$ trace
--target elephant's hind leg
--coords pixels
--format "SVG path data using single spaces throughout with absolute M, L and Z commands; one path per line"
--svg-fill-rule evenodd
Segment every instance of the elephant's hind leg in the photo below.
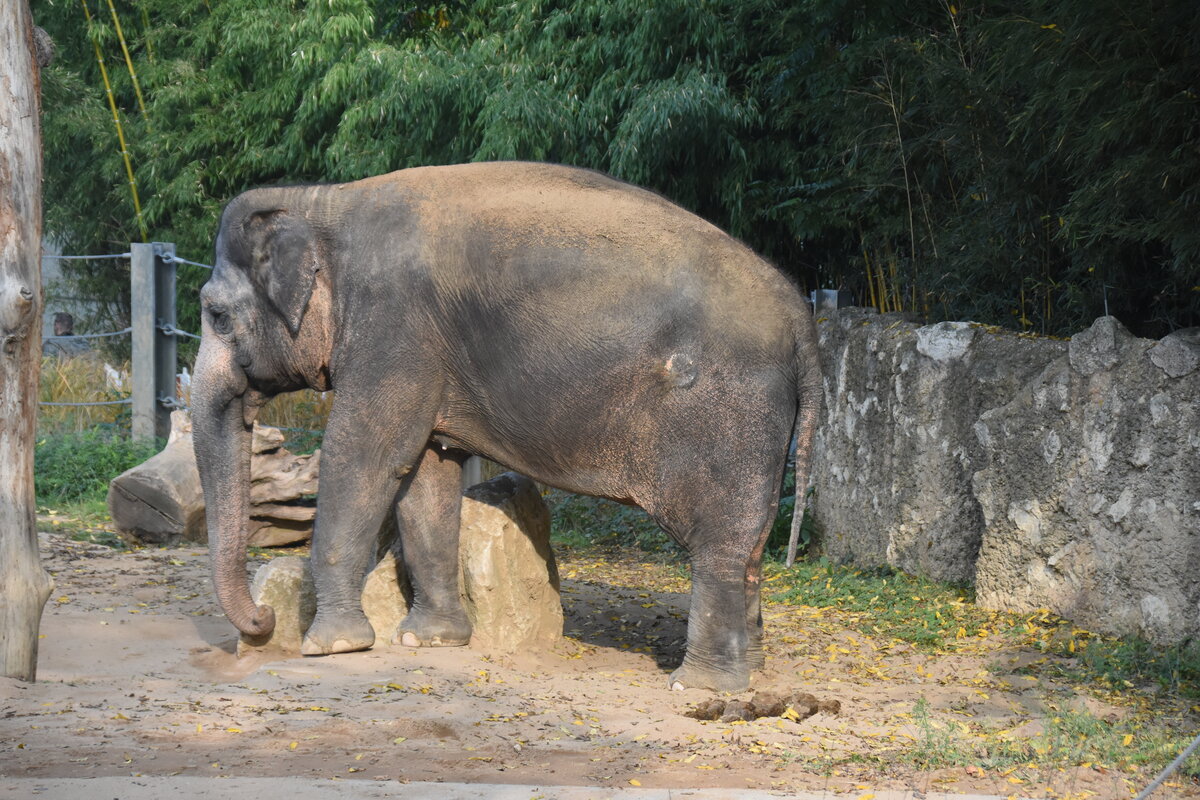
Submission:
M 462 451 L 432 445 L 427 447 L 415 472 L 396 500 L 396 514 L 404 563 L 413 589 L 413 606 L 397 631 L 393 642 L 407 646 L 458 646 L 468 644 L 472 629 L 459 595 L 459 532 L 462 495 L 462 464 L 469 455 Z
M 688 621 L 687 650 L 682 664 L 668 679 L 672 688 L 702 688 L 735 692 L 749 688 L 752 670 L 763 667 L 762 626 L 759 603 L 762 549 L 776 508 L 768 480 L 758 487 L 740 487 L 736 493 L 713 486 L 711 492 L 696 494 L 707 498 L 707 502 L 691 505 L 678 501 L 671 512 L 654 515 L 686 547 L 692 561 L 692 593 Z

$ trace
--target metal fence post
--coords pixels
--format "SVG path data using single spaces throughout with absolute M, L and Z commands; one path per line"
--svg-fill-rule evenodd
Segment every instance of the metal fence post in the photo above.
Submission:
M 132 357 L 131 370 L 132 392 L 132 434 L 135 439 L 148 440 L 167 437 L 170 431 L 170 406 L 162 400 L 175 398 L 176 341 L 173 333 L 163 332 L 166 325 L 175 326 L 175 264 L 162 259 L 163 254 L 174 255 L 174 245 L 170 243 L 132 243 L 131 248 L 131 311 Z
M 170 416 L 177 398 L 176 385 L 178 340 L 174 332 L 176 325 L 176 263 L 163 257 L 175 258 L 175 244 L 156 242 L 154 246 L 155 264 L 155 317 L 157 330 L 155 364 L 156 436 L 165 439 L 169 436 L 171 427 Z
M 469 488 L 477 484 L 482 482 L 482 459 L 478 456 L 471 456 L 463 463 L 462 480 L 462 487 L 464 491 Z

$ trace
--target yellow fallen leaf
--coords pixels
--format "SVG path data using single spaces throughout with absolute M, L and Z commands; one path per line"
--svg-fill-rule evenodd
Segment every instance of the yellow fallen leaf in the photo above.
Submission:
M 393 739 L 393 744 L 399 744 L 405 741 L 407 737 L 400 736 Z
M 294 751 L 298 746 L 298 742 L 296 741 L 291 741 L 289 744 L 288 749 Z
M 227 727 L 225 730 L 230 733 L 241 733 L 242 729 L 235 727 Z
M 629 784 L 636 787 L 640 787 L 641 785 L 640 781 L 636 779 L 629 779 Z
M 1123 739 L 1122 744 L 1123 746 L 1128 747 L 1132 743 L 1133 739 L 1133 734 L 1126 734 Z

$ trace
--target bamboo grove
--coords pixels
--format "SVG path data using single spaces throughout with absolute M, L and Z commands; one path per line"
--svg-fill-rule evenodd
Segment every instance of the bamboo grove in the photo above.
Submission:
M 71 252 L 104 251 L 146 237 L 177 242 L 181 252 L 205 258 L 223 201 L 245 188 L 269 183 L 348 180 L 409 166 L 491 159 L 548 160 L 596 168 L 654 189 L 732 231 L 810 288 L 846 288 L 861 303 L 931 319 L 971 319 L 1041 334 L 1070 335 L 1107 310 L 1139 334 L 1153 336 L 1200 323 L 1200 21 L 1191 0 L 919 3 L 824 0 L 472 0 L 414 7 L 375 0 L 34 0 L 34 15 L 56 41 L 58 58 L 44 78 L 47 228 Z M 100 297 L 114 319 L 127 313 L 127 283 L 118 264 L 83 263 L 70 275 L 78 295 Z M 182 324 L 195 326 L 195 307 L 184 298 Z

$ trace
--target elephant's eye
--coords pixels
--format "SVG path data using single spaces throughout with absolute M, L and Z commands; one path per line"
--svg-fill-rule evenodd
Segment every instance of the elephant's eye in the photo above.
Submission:
M 222 335 L 228 334 L 231 330 L 231 322 L 226 310 L 222 307 L 212 306 L 208 309 L 210 324 L 215 332 Z

